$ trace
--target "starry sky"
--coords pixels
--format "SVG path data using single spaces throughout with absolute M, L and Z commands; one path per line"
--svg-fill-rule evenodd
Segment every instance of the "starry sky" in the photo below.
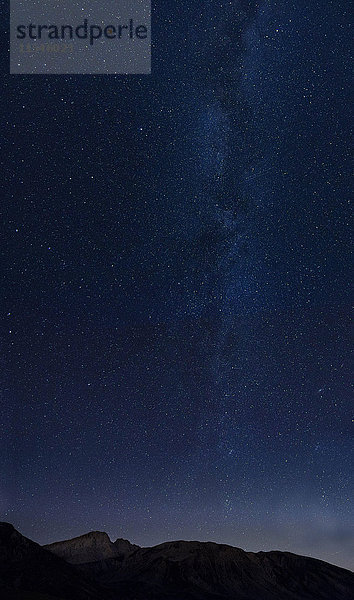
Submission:
M 279 549 L 314 556 L 345 567 L 354 567 L 352 452 L 350 388 L 349 165 L 349 19 L 347 2 L 214 0 L 179 2 L 156 0 L 154 4 L 152 75 L 137 76 L 43 75 L 8 75 L 7 56 L 3 61 L 3 96 L 1 102 L 1 169 L 6 185 L 1 209 L 5 235 L 1 250 L 2 355 L 1 360 L 1 515 L 27 536 L 43 544 L 98 529 L 145 546 L 173 539 L 198 539 L 227 543 L 253 551 Z

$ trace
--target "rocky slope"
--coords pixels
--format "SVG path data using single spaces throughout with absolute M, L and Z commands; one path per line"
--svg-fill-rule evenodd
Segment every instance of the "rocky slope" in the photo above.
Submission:
M 354 574 L 348 571 L 317 560 L 283 552 L 247 553 L 240 549 L 218 544 L 180 541 L 162 544 L 156 547 L 138 550 L 125 559 L 119 568 L 106 569 L 98 575 L 98 580 L 113 589 L 118 590 L 133 599 L 176 600 L 354 600 Z
M 114 558 L 122 558 L 129 555 L 138 547 L 131 544 L 126 540 L 118 539 L 113 543 L 110 539 L 107 534 L 103 532 L 94 531 L 72 539 L 54 543 L 45 546 L 43 547 L 56 555 L 64 559 L 71 564 L 79 564 Z
M 63 560 L 47 551 L 39 545 L 23 536 L 15 530 L 13 526 L 7 523 L 0 523 L 0 596 L 2 600 L 106 600 L 110 597 L 107 592 L 101 589 L 99 585 L 85 576 Z

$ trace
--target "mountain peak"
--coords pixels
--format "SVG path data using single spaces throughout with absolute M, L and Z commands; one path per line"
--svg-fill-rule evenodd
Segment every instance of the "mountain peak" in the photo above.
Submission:
M 79 536 L 77 536 L 68 540 L 62 540 L 65 542 L 69 541 L 72 542 L 75 540 L 85 540 L 85 538 L 88 542 L 92 542 L 94 540 L 104 542 L 106 543 L 107 541 L 111 542 L 111 541 L 107 533 L 102 531 L 91 531 L 86 533 Z M 55 542 L 58 543 L 62 543 L 60 542 Z
M 2 598 L 57 598 L 62 598 L 66 600 L 106 600 L 107 596 L 100 587 L 75 568 L 46 550 L 38 544 L 23 536 L 10 523 L 0 522 L 0 594 Z
M 111 558 L 121 558 L 129 554 L 138 547 L 131 544 L 128 540 L 118 539 L 113 543 L 110 539 L 107 533 L 99 531 L 92 531 L 71 539 L 49 544 L 43 547 L 56 555 L 64 559 L 71 564 L 80 564 L 104 560 Z
M 127 540 L 122 538 L 118 538 L 114 543 L 114 545 L 118 552 L 121 557 L 122 555 L 126 556 L 139 549 L 140 548 L 138 545 L 132 544 Z

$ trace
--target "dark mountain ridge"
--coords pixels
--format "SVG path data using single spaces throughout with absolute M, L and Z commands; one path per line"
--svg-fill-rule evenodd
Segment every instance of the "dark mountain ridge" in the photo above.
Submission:
M 118 569 L 105 568 L 103 572 L 97 574 L 98 581 L 112 589 L 125 590 L 130 593 L 131 598 L 170 600 L 320 600 L 354 600 L 354 574 L 318 560 L 278 551 L 253 553 L 229 546 L 207 542 L 208 543 L 179 541 L 161 544 L 152 548 L 143 548 L 135 552 L 124 561 Z
M 163 543 L 151 548 L 141 548 L 121 539 L 113 543 L 104 532 L 92 532 L 79 537 L 41 547 L 22 536 L 10 524 L 0 524 L 0 591 L 5 590 L 1 597 L 7 600 L 195 600 L 354 600 L 354 573 L 318 560 L 281 551 L 251 553 L 231 546 L 207 542 L 192 542 L 180 541 Z
M 44 549 L 38 544 L 23 536 L 9 523 L 0 523 L 0 597 L 4 600 L 58 600 L 107 600 L 110 596 L 93 580 L 62 559 Z

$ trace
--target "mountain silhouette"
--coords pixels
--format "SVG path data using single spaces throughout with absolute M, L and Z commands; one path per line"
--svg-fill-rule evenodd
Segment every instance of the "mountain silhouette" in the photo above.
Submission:
M 5 600 L 107 600 L 111 597 L 95 582 L 67 562 L 44 549 L 38 544 L 23 536 L 9 523 L 0 523 L 0 599 Z
M 95 531 L 72 539 L 54 543 L 42 547 L 23 536 L 7 523 L 1 523 L 0 528 L 0 597 L 6 600 L 280 600 L 354 600 L 354 576 L 352 572 L 319 560 L 281 551 L 251 553 L 231 546 L 207 542 L 192 542 L 182 541 L 168 542 L 149 548 L 140 548 L 123 539 L 112 542 L 106 533 Z

